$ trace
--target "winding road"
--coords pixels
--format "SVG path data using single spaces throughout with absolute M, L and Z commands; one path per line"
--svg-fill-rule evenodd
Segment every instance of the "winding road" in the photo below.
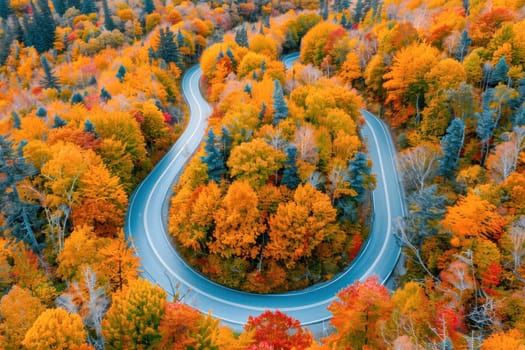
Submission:
M 369 157 L 373 160 L 372 172 L 377 176 L 376 188 L 373 192 L 373 218 L 370 236 L 357 257 L 345 271 L 329 281 L 302 290 L 279 294 L 266 295 L 254 294 L 233 290 L 210 281 L 189 267 L 177 253 L 167 233 L 167 219 L 169 199 L 172 194 L 172 188 L 184 166 L 198 148 L 204 136 L 211 108 L 199 92 L 200 68 L 196 66 L 186 72 L 182 81 L 182 90 L 190 109 L 190 120 L 185 131 L 171 149 L 133 193 L 126 218 L 125 230 L 127 237 L 131 238 L 141 260 L 142 276 L 159 285 L 172 295 L 177 292 L 185 303 L 205 313 L 211 312 L 214 317 L 236 330 L 241 330 L 250 315 L 255 316 L 268 309 L 278 309 L 299 320 L 303 326 L 322 330 L 332 315 L 326 308 L 336 297 L 337 292 L 357 280 L 363 280 L 372 275 L 377 275 L 383 284 L 389 278 L 400 256 L 400 249 L 392 233 L 394 218 L 405 214 L 404 197 L 395 164 L 395 149 L 389 132 L 384 123 L 367 111 L 361 111 L 366 122 L 361 134 L 368 142 Z M 297 58 L 297 54 L 285 56 L 283 61 L 288 69 Z

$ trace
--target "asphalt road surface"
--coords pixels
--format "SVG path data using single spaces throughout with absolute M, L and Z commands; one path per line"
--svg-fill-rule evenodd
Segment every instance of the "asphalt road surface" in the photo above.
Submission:
M 337 292 L 357 280 L 363 280 L 375 274 L 383 284 L 390 276 L 400 255 L 400 249 L 392 233 L 395 218 L 405 213 L 404 197 L 395 164 L 395 150 L 390 133 L 384 123 L 367 111 L 361 111 L 366 122 L 361 134 L 368 143 L 369 157 L 373 160 L 372 172 L 377 176 L 377 184 L 373 194 L 373 217 L 370 235 L 357 257 L 346 270 L 331 280 L 302 290 L 279 294 L 266 295 L 254 294 L 233 290 L 210 281 L 189 267 L 178 254 L 167 234 L 167 217 L 169 200 L 172 194 L 172 188 L 187 161 L 191 158 L 204 137 L 211 108 L 199 92 L 200 67 L 194 66 L 183 75 L 182 90 L 192 113 L 187 128 L 171 149 L 133 193 L 127 214 L 125 228 L 126 235 L 131 238 L 141 260 L 142 276 L 164 288 L 170 295 L 179 294 L 183 302 L 205 313 L 211 312 L 214 317 L 221 319 L 223 323 L 240 331 L 250 315 L 255 316 L 268 309 L 278 309 L 299 320 L 305 326 L 318 329 L 326 326 L 332 314 L 325 308 L 336 298 Z M 286 55 L 282 62 L 289 68 L 297 58 L 298 54 Z

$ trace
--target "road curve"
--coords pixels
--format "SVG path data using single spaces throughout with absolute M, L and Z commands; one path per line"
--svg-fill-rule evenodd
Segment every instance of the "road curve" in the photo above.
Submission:
M 183 75 L 182 90 L 190 109 L 190 118 L 187 128 L 171 149 L 137 188 L 131 197 L 125 223 L 126 236 L 131 238 L 141 260 L 142 276 L 159 285 L 172 295 L 177 291 L 185 303 L 205 313 L 210 312 L 225 324 L 240 331 L 250 315 L 255 316 L 267 309 L 278 309 L 299 320 L 305 326 L 315 328 L 329 320 L 332 315 L 326 308 L 335 298 L 337 292 L 357 280 L 361 280 L 376 274 L 383 283 L 389 278 L 400 255 L 400 249 L 392 233 L 393 219 L 405 213 L 404 197 L 395 165 L 395 151 L 391 137 L 384 123 L 363 109 L 362 114 L 366 122 L 362 130 L 362 135 L 368 142 L 369 157 L 373 160 L 372 172 L 376 174 L 377 184 L 373 194 L 373 218 L 370 236 L 357 257 L 345 271 L 329 281 L 312 286 L 306 289 L 282 294 L 260 295 L 233 290 L 210 281 L 189 267 L 177 253 L 167 233 L 167 223 L 168 205 L 173 186 L 184 166 L 196 150 L 204 137 L 211 108 L 199 92 L 200 68 L 196 65 Z M 297 59 L 298 53 L 284 57 L 283 61 L 288 68 Z

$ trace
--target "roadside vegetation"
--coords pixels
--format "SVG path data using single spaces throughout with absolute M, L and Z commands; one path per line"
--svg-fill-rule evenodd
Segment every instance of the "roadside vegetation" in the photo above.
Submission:
M 314 0 L 178 2 L 90 0 L 0 0 L 0 347 L 7 349 L 153 349 L 157 348 L 284 349 L 328 348 L 375 349 L 522 349 L 525 345 L 525 307 L 523 258 L 525 251 L 525 3 L 520 0 L 467 1 L 369 0 Z M 232 287 L 263 293 L 296 289 L 330 278 L 349 263 L 366 237 L 374 179 L 359 132 L 361 124 L 359 109 L 364 107 L 388 122 L 400 152 L 397 160 L 407 194 L 408 216 L 397 221 L 395 233 L 406 254 L 392 292 L 371 278 L 343 289 L 329 308 L 333 315 L 330 331 L 314 340 L 310 332 L 278 310 L 252 316 L 240 335 L 177 300 L 167 300 L 166 292 L 140 277 L 140 261 L 122 233 L 129 195 L 182 132 L 188 115 L 180 91 L 180 79 L 186 67 L 201 62 L 204 90 L 214 110 L 203 146 L 186 167 L 171 202 L 170 233 L 185 258 L 215 280 Z M 299 50 L 300 61 L 286 71 L 279 57 Z

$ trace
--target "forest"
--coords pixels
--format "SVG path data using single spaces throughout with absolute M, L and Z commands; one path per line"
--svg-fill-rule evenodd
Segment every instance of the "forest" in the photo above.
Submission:
M 0 349 L 202 349 L 525 349 L 525 101 L 525 0 L 219 0 L 215 1 L 143 0 L 0 0 Z M 364 124 L 360 110 L 367 109 L 388 123 L 398 150 L 396 160 L 406 194 L 407 216 L 397 219 L 393 233 L 404 250 L 390 290 L 372 277 L 342 289 L 329 307 L 332 317 L 328 331 L 316 335 L 279 309 L 251 315 L 242 332 L 233 331 L 212 316 L 184 304 L 183 294 L 168 298 L 168 292 L 143 277 L 141 263 L 123 229 L 129 199 L 134 190 L 179 137 L 188 122 L 188 108 L 181 93 L 181 79 L 186 69 L 200 63 L 203 74 L 201 89 L 213 109 L 206 136 L 176 184 L 170 202 L 168 229 L 174 244 L 190 265 L 221 285 L 256 293 L 295 291 L 333 278 L 350 264 L 368 238 L 375 178 L 360 131 Z M 299 60 L 287 71 L 281 56 L 299 51 Z

